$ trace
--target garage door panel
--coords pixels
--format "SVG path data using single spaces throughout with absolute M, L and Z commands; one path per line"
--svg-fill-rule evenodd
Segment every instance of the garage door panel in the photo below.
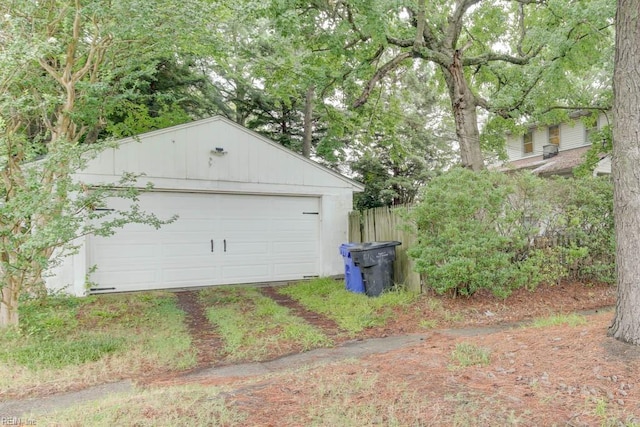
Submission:
M 251 219 L 234 219 L 220 220 L 224 225 L 224 229 L 221 231 L 222 235 L 233 233 L 234 236 L 253 237 L 261 236 L 266 230 L 264 221 L 258 221 L 255 218 Z
M 274 276 L 280 280 L 286 280 L 291 278 L 295 278 L 309 276 L 315 276 L 317 273 L 315 265 L 315 262 L 311 261 L 306 263 L 297 262 L 293 263 L 281 263 L 274 266 Z
M 211 250 L 211 246 L 209 241 L 205 242 L 188 243 L 172 242 L 163 242 L 161 246 L 160 255 L 163 259 L 167 258 L 178 257 L 183 258 L 194 257 L 210 259 Z
M 131 259 L 133 254 L 135 259 L 147 257 L 156 258 L 160 255 L 160 249 L 157 244 L 143 243 L 124 243 L 122 244 L 98 244 L 91 247 L 91 251 L 96 251 L 101 255 L 100 260 L 102 262 L 110 260 L 118 261 Z M 122 248 L 126 246 L 126 250 Z
M 185 269 L 183 268 L 165 268 L 162 270 L 163 282 L 169 284 L 178 284 L 182 283 L 187 284 L 192 284 L 198 286 L 204 286 L 207 284 L 215 284 L 216 280 L 219 275 L 219 268 L 212 267 L 194 268 Z
M 196 220 L 180 216 L 176 221 L 162 226 L 162 228 L 168 233 L 190 233 L 188 232 L 197 233 L 212 233 L 213 231 L 211 224 L 212 220 L 211 218 L 205 219 L 200 219 Z
M 293 227 L 293 225 L 290 229 L 274 230 L 271 234 L 272 240 L 286 240 L 284 241 L 293 240 L 298 240 L 303 239 L 308 240 L 313 238 L 315 240 L 317 234 L 308 229 L 312 226 L 307 224 L 305 227 Z
M 313 223 L 292 223 L 287 227 L 272 227 L 271 231 L 271 235 L 273 239 L 290 239 L 297 236 L 297 238 L 303 237 L 306 239 L 310 238 L 311 236 L 316 237 L 316 234 L 310 229 L 313 227 Z
M 163 258 L 159 264 L 160 268 L 170 268 L 175 269 L 188 270 L 200 268 L 208 268 L 216 264 L 211 260 L 211 257 L 195 256 L 168 256 Z
M 301 242 L 274 242 L 273 247 L 273 254 L 277 255 L 293 255 L 297 257 L 301 257 L 310 256 L 306 254 L 316 255 L 314 244 L 307 241 L 303 241 Z
M 179 232 L 168 230 L 163 230 L 158 239 L 162 244 L 183 243 L 197 244 L 210 243 L 210 239 L 214 239 L 215 232 L 197 231 L 179 231 Z
M 109 246 L 122 246 L 123 244 L 130 245 L 144 245 L 155 244 L 155 241 L 159 239 L 159 234 L 147 230 L 143 231 L 133 231 L 125 229 L 115 231 L 118 237 L 117 239 L 105 238 L 96 238 L 92 240 L 92 243 L 96 245 Z
M 256 260 L 246 257 L 256 255 L 260 255 L 264 256 L 270 253 L 270 246 L 269 242 L 263 241 L 228 240 L 224 254 L 225 262 L 227 263 L 237 258 L 238 255 L 242 257 L 245 263 L 251 263 Z
M 115 286 L 117 291 L 121 287 L 125 287 L 131 290 L 137 290 L 152 287 L 160 280 L 157 270 L 136 269 L 138 270 L 135 270 L 102 271 L 98 270 L 92 277 L 92 281 L 99 283 L 105 282 L 109 286 Z
M 226 282 L 231 283 L 240 279 L 247 282 L 245 283 L 265 281 L 264 277 L 271 277 L 270 271 L 271 267 L 270 264 L 264 263 L 265 264 L 252 263 L 250 271 L 245 267 L 238 265 L 222 265 L 222 275 L 221 279 Z
M 90 236 L 88 247 L 89 265 L 97 264 L 99 269 L 90 279 L 102 287 L 113 288 L 117 291 L 223 284 L 260 282 L 294 279 L 316 274 L 318 270 L 319 236 L 319 215 L 306 215 L 302 212 L 318 212 L 319 198 L 306 197 L 176 193 L 144 193 L 140 199 L 140 208 L 161 218 L 168 218 L 176 214 L 180 217 L 173 223 L 165 225 L 158 230 L 146 225 L 130 224 L 110 238 Z M 224 239 L 228 247 L 224 251 Z
M 96 264 L 98 274 L 101 274 L 121 272 L 149 271 L 154 272 L 158 270 L 161 265 L 156 258 L 152 257 L 147 258 L 141 258 L 134 261 L 122 260 L 105 260 Z

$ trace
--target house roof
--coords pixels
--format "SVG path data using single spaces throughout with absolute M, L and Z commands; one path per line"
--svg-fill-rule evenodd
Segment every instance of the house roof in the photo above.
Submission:
M 568 175 L 572 173 L 573 168 L 583 163 L 583 156 L 592 146 L 586 146 L 558 152 L 558 154 L 545 160 L 542 155 L 534 156 L 505 163 L 503 166 L 497 168 L 497 170 L 505 172 L 519 170 L 530 170 L 535 174 L 543 176 L 556 175 Z

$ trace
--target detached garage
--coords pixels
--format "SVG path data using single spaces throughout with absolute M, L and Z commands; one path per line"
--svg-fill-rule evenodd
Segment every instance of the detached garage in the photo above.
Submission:
M 79 253 L 66 259 L 48 280 L 48 287 L 57 289 L 64 288 L 75 294 L 98 293 L 296 280 L 317 276 L 337 275 L 345 271 L 337 248 L 348 239 L 348 213 L 352 208 L 352 193 L 364 190 L 361 185 L 224 118 L 215 117 L 140 135 L 134 139 L 125 139 L 115 148 L 102 153 L 76 178 L 88 185 L 98 185 L 115 181 L 125 172 L 144 174 L 139 184 L 153 183 L 153 191 L 142 193 L 139 206 L 163 219 L 178 215 L 177 220 L 156 230 L 149 225 L 129 224 L 110 237 L 85 236 Z M 108 208 L 125 208 L 125 200 L 113 199 Z

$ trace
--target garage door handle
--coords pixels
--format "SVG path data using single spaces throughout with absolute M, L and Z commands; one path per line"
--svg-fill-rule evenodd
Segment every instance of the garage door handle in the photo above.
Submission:
M 211 241 L 211 252 L 214 252 L 214 242 L 212 238 Z
M 227 250 L 227 246 L 226 239 L 223 240 L 224 248 L 224 252 L 228 251 Z

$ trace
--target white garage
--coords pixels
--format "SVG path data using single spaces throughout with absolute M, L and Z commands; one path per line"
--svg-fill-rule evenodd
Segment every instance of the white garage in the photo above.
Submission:
M 116 148 L 101 153 L 77 178 L 91 186 L 114 182 L 125 172 L 145 174 L 139 181 L 142 188 L 148 182 L 153 183 L 153 190 L 142 194 L 139 204 L 144 210 L 162 218 L 179 217 L 175 221 L 158 229 L 146 225 L 129 224 L 110 237 L 87 236 L 83 239 L 79 253 L 66 259 L 48 280 L 49 288 L 64 288 L 75 294 L 114 292 L 298 280 L 311 277 L 342 274 L 345 267 L 337 249 L 348 238 L 348 213 L 351 209 L 353 192 L 363 190 L 361 185 L 219 116 L 187 124 L 152 132 L 121 141 Z M 107 202 L 109 209 L 126 208 L 126 200 L 114 199 Z

